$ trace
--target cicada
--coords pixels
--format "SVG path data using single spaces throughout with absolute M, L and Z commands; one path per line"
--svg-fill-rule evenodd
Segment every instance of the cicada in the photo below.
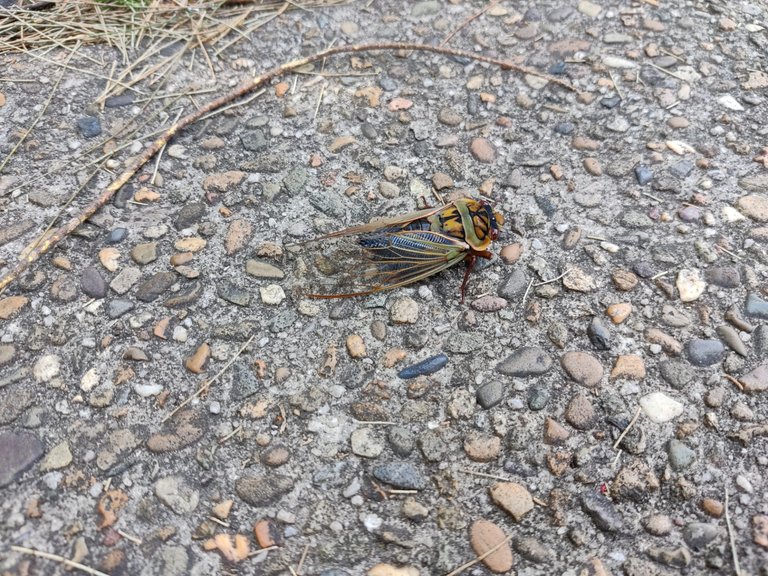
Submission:
M 400 216 L 374 219 L 368 223 L 351 227 L 317 238 L 309 244 L 315 247 L 300 255 L 301 273 L 306 288 L 299 293 L 311 298 L 340 298 L 362 296 L 411 284 L 432 276 L 462 261 L 466 261 L 466 270 L 460 291 L 463 302 L 469 277 L 478 257 L 491 259 L 490 244 L 497 239 L 504 220 L 502 215 L 494 210 L 488 202 L 464 197 L 438 207 L 429 208 Z

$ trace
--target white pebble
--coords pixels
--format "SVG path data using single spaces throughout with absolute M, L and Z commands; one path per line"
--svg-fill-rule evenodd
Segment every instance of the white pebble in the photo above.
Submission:
M 212 401 L 209 405 L 209 412 L 212 414 L 219 414 L 221 411 L 221 406 L 220 402 L 216 401 Z
M 684 410 L 683 404 L 661 392 L 653 392 L 640 398 L 639 402 L 643 411 L 648 417 L 652 421 L 660 424 L 672 420 L 682 414 Z
M 286 297 L 285 293 L 282 287 L 276 284 L 271 284 L 259 289 L 261 298 L 264 303 L 270 305 L 279 305 Z
M 751 494 L 754 490 L 752 485 L 747 478 L 743 475 L 739 474 L 736 478 L 736 483 L 743 491 Z
M 135 392 L 142 397 L 146 397 L 155 396 L 161 393 L 163 389 L 163 386 L 159 384 L 142 384 L 136 383 L 133 387 Z
M 173 331 L 172 337 L 174 341 L 181 342 L 186 342 L 188 338 L 188 333 L 187 329 L 183 326 L 177 324 Z

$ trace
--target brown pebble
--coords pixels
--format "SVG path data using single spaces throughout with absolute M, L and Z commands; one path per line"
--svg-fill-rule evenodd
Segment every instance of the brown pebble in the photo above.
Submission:
M 184 238 L 177 240 L 174 244 L 175 249 L 182 252 L 188 251 L 189 252 L 197 252 L 203 249 L 207 245 L 207 241 L 200 237 L 190 237 L 188 238 Z
M 501 297 L 490 295 L 485 295 L 475 300 L 470 304 L 471 308 L 478 312 L 489 313 L 498 311 L 504 308 L 508 305 L 508 301 Z
M 528 490 L 523 486 L 519 484 L 511 482 L 500 482 L 493 485 L 489 491 L 492 500 L 497 505 L 506 511 L 516 522 L 520 522 L 525 515 L 532 510 L 534 505 L 532 497 Z
M 669 516 L 662 514 L 654 514 L 644 519 L 643 524 L 646 531 L 655 536 L 665 536 L 671 532 L 673 528 L 673 523 Z
M 637 276 L 630 271 L 623 269 L 617 269 L 612 274 L 612 280 L 616 288 L 621 291 L 630 291 L 636 287 L 639 281 Z
M 596 415 L 595 410 L 589 398 L 584 393 L 577 393 L 571 399 L 565 411 L 564 415 L 566 420 L 570 425 L 579 430 L 588 430 L 594 426 L 596 419 Z
M 407 354 L 405 350 L 398 348 L 394 348 L 387 351 L 384 356 L 382 363 L 385 368 L 391 368 L 406 358 Z
M 7 320 L 14 316 L 28 303 L 29 299 L 23 296 L 10 296 L 0 300 L 0 319 Z
M 596 158 L 592 157 L 588 157 L 583 160 L 583 165 L 586 171 L 590 174 L 594 176 L 602 176 L 602 168 L 599 162 Z
M 644 334 L 646 340 L 650 343 L 654 344 L 659 344 L 666 353 L 673 355 L 679 355 L 683 349 L 683 345 L 673 337 L 659 329 L 655 328 L 647 328 Z
M 155 261 L 157 258 L 157 245 L 154 241 L 149 243 L 144 243 L 134 246 L 130 253 L 131 258 L 138 264 L 145 265 Z
M 753 538 L 753 542 L 765 548 L 768 548 L 768 515 L 756 515 L 752 517 Z
M 603 375 L 603 367 L 599 360 L 587 352 L 577 351 L 570 351 L 563 355 L 561 359 L 561 365 L 570 378 L 581 385 L 588 387 L 593 387 L 599 384 Z
M 505 264 L 510 265 L 515 263 L 520 257 L 523 251 L 523 245 L 519 243 L 515 243 L 506 245 L 501 249 L 500 253 L 500 257 Z
M 226 520 L 230 514 L 234 501 L 230 499 L 221 502 L 215 505 L 212 509 L 212 515 L 221 520 Z
M 440 191 L 448 188 L 452 188 L 454 184 L 453 179 L 448 174 L 441 172 L 436 172 L 432 177 L 432 184 L 435 190 Z
M 684 129 L 688 127 L 690 123 L 687 118 L 680 116 L 673 116 L 667 121 L 667 125 L 671 128 L 676 129 Z
M 723 503 L 719 501 L 712 498 L 703 498 L 700 504 L 701 509 L 710 516 L 714 518 L 720 518 L 724 511 L 724 507 Z
M 170 325 L 171 317 L 165 317 L 158 321 L 155 325 L 153 329 L 153 333 L 157 338 L 166 339 L 168 338 L 168 330 Z
M 562 167 L 556 164 L 554 164 L 550 166 L 550 173 L 552 176 L 556 181 L 560 181 L 564 177 L 564 173 L 563 172 Z
M 614 324 L 620 324 L 632 313 L 632 305 L 629 303 L 623 302 L 625 303 L 618 303 L 607 306 L 606 313 Z
M 266 466 L 273 468 L 276 468 L 283 465 L 288 462 L 290 455 L 289 450 L 284 445 L 276 444 L 271 446 L 270 446 L 263 451 L 260 456 L 260 462 Z
M 204 367 L 211 354 L 210 346 L 206 343 L 202 343 L 197 349 L 194 354 L 185 360 L 184 364 L 186 369 L 197 374 L 204 372 Z
M 170 264 L 175 267 L 180 266 L 187 264 L 194 259 L 194 254 L 191 252 L 182 252 L 174 254 L 170 257 Z
M 493 163 L 496 157 L 496 151 L 494 146 L 487 138 L 477 137 L 471 140 L 469 149 L 472 156 L 478 161 L 484 163 Z
M 482 519 L 474 522 L 470 528 L 470 542 L 473 549 L 478 557 L 483 557 L 483 562 L 489 570 L 495 573 L 505 573 L 512 569 L 514 562 L 514 558 L 510 547 L 508 543 L 500 544 L 507 538 L 501 528 L 492 522 Z M 489 550 L 495 548 L 494 552 L 487 554 Z
M 363 358 L 367 355 L 366 350 L 365 344 L 361 336 L 356 334 L 352 334 L 347 337 L 346 342 L 346 347 L 350 357 L 355 358 Z
M 357 141 L 355 137 L 350 135 L 344 136 L 339 136 L 335 138 L 328 146 L 329 152 L 333 153 L 337 153 L 350 146 L 356 143 Z
M 599 142 L 583 136 L 575 136 L 571 143 L 572 147 L 577 150 L 592 151 L 596 151 L 599 147 Z
M 141 187 L 134 195 L 134 201 L 139 202 L 153 202 L 159 200 L 160 196 L 157 192 L 146 187 Z
M 282 546 L 284 542 L 283 534 L 276 522 L 270 519 L 263 519 L 256 522 L 254 526 L 254 535 L 258 543 L 261 548 L 267 548 L 273 546 Z
M 104 268 L 111 272 L 115 272 L 119 266 L 120 252 L 116 248 L 110 247 L 106 247 L 99 250 L 98 256 L 101 263 Z
M 645 378 L 646 372 L 644 361 L 641 356 L 632 354 L 618 356 L 610 375 L 611 379 L 621 378 L 635 380 L 641 380 Z
M 71 261 L 67 258 L 62 256 L 55 256 L 52 260 L 53 265 L 59 269 L 68 270 L 72 270 L 72 265 Z
M 225 250 L 227 255 L 232 255 L 238 252 L 248 246 L 252 232 L 252 224 L 247 219 L 237 219 L 232 221 L 229 225 L 225 243 Z
M 285 95 L 290 87 L 290 84 L 287 82 L 280 82 L 275 85 L 274 89 L 276 97 L 281 98 Z
M 239 185 L 245 178 L 247 174 L 241 171 L 228 171 L 208 175 L 203 181 L 203 189 L 208 193 L 225 193 Z
M 554 445 L 563 443 L 569 438 L 570 432 L 564 427 L 551 417 L 548 417 L 545 422 L 544 435 L 544 442 L 547 444 Z
M 573 454 L 568 451 L 559 451 L 548 453 L 546 457 L 547 468 L 553 475 L 558 477 L 561 476 L 569 469 Z
M 470 434 L 465 440 L 464 445 L 464 449 L 470 459 L 477 462 L 491 462 L 497 458 L 501 450 L 501 441 L 499 437 L 479 434 Z

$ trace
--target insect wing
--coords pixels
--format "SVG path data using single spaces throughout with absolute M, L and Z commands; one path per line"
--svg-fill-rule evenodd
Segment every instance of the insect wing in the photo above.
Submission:
M 369 230 L 365 224 L 366 231 L 359 233 L 347 230 L 319 239 L 311 244 L 303 255 L 305 296 L 319 298 L 338 298 L 364 295 L 413 283 L 433 275 L 465 259 L 469 252 L 469 245 L 455 238 L 428 230 Z

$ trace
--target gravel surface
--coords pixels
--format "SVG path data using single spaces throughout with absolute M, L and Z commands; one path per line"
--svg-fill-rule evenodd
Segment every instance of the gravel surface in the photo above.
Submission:
M 160 95 L 213 87 L 210 93 L 143 105 L 154 84 L 94 106 L 118 52 L 104 45 L 81 47 L 35 129 L 0 174 L 0 262 L 6 270 L 59 212 L 70 217 L 138 155 L 146 142 L 110 139 L 125 123 L 166 105 L 170 120 L 260 71 L 335 44 L 380 41 L 438 43 L 458 29 L 447 45 L 505 58 L 571 82 L 576 93 L 536 77 L 430 53 L 363 53 L 325 61 L 326 76 L 297 73 L 255 99 L 197 123 L 179 135 L 94 217 L 0 295 L 0 575 L 66 574 L 63 564 L 32 556 L 11 545 L 57 554 L 112 575 L 287 574 L 401 576 L 445 574 L 488 552 L 467 574 L 737 574 L 768 574 L 768 160 L 766 7 L 758 2 L 515 2 L 501 1 L 474 19 L 482 1 L 378 1 L 286 12 L 209 62 L 198 54 L 161 84 Z M 309 300 L 296 296 L 295 248 L 301 241 L 376 217 L 413 211 L 436 190 L 446 197 L 483 194 L 507 219 L 491 261 L 480 261 L 460 304 L 461 265 L 410 287 L 349 300 Z M 53 50 L 42 59 L 29 54 L 0 54 L 0 157 L 5 158 L 42 110 L 67 54 Z M 45 171 L 84 150 L 109 151 L 121 144 L 102 172 L 74 164 L 50 177 Z

